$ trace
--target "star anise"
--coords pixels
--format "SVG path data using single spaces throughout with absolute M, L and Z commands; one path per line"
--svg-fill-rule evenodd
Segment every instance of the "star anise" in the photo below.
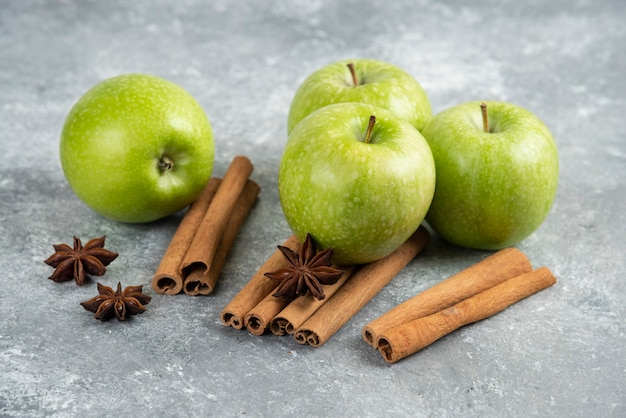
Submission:
M 142 314 L 147 309 L 143 306 L 151 301 L 151 297 L 142 293 L 142 286 L 128 286 L 122 292 L 121 283 L 118 282 L 116 292 L 110 287 L 97 283 L 98 293 L 100 294 L 85 302 L 80 303 L 87 310 L 95 313 L 94 317 L 102 321 L 106 321 L 110 319 L 114 316 L 120 321 L 126 320 L 127 315 Z
M 316 246 L 310 234 L 308 233 L 299 255 L 289 248 L 282 246 L 278 246 L 289 265 L 287 268 L 281 269 L 274 272 L 265 273 L 265 276 L 273 280 L 280 282 L 273 296 L 288 299 L 294 298 L 300 295 L 305 295 L 309 290 L 316 299 L 321 300 L 325 298 L 325 296 L 322 285 L 330 285 L 336 283 L 342 275 L 344 271 L 331 267 L 331 260 L 333 253 L 332 248 L 328 248 L 316 254 Z
M 83 246 L 80 239 L 76 237 L 73 238 L 73 248 L 66 244 L 57 244 L 53 245 L 56 252 L 43 262 L 55 268 L 54 272 L 48 279 L 58 282 L 66 281 L 74 279 L 78 285 L 83 285 L 87 274 L 102 276 L 105 272 L 107 267 L 118 255 L 117 253 L 104 249 L 105 236 L 101 236 L 103 237 L 91 239 Z

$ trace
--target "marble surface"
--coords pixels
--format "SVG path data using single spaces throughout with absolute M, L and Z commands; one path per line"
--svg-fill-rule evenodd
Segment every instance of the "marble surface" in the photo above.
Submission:
M 0 416 L 241 416 L 521 416 L 626 416 L 626 268 L 625 264 L 626 182 L 626 55 L 626 3 L 621 0 L 489 1 L 341 1 L 154 1 L 0 0 L 0 355 Z M 403 67 L 421 82 L 437 112 L 463 101 L 493 99 L 514 102 L 538 114 L 552 131 L 560 151 L 560 183 L 556 201 L 544 225 L 519 245 L 536 267 L 547 265 L 559 279 L 558 284 L 484 321 L 465 327 L 393 366 L 360 339 L 361 327 L 397 304 L 485 257 L 488 253 L 455 248 L 435 237 L 429 250 L 416 259 L 320 349 L 299 345 L 288 337 L 258 336 L 223 326 L 218 315 L 277 244 L 290 235 L 277 198 L 276 171 L 286 139 L 286 120 L 290 101 L 300 82 L 311 72 L 329 62 L 350 57 L 374 57 Z M 122 224 L 99 217 L 76 198 L 65 181 L 58 158 L 59 135 L 65 116 L 75 101 L 97 81 L 129 71 L 159 75 L 183 86 L 199 101 L 212 121 L 216 138 L 216 175 L 221 175 L 235 154 L 249 155 L 255 166 L 253 177 L 262 187 L 261 195 L 230 256 L 215 294 L 208 297 L 164 296 L 155 294 L 148 283 L 179 221 L 180 215 L 145 225 Z M 85 239 L 106 234 L 108 247 L 121 254 L 100 281 L 105 284 L 144 285 L 152 300 L 146 313 L 129 321 L 100 323 L 78 304 L 96 294 L 95 279 L 83 287 L 46 280 L 52 270 L 42 262 L 51 252 L 53 243 L 70 241 L 73 234 Z

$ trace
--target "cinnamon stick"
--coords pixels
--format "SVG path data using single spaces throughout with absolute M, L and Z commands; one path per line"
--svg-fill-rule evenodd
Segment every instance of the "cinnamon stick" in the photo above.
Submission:
M 167 294 L 172 295 L 177 294 L 182 290 L 184 279 L 181 270 L 181 265 L 184 257 L 191 244 L 196 232 L 196 230 L 214 197 L 217 190 L 220 184 L 221 180 L 217 178 L 211 178 L 203 191 L 197 199 L 191 205 L 181 221 L 153 277 L 152 286 L 155 291 L 160 294 Z
M 380 335 L 397 326 L 415 319 L 432 314 L 455 304 L 467 298 L 514 277 L 532 270 L 530 262 L 523 252 L 514 248 L 507 248 L 491 255 L 477 263 L 404 302 L 368 324 L 363 329 L 362 333 L 364 340 L 374 347 L 378 348 Z
M 312 316 L 295 332 L 294 337 L 299 344 L 309 344 L 315 347 L 321 346 L 384 287 L 387 283 L 430 243 L 430 233 L 421 225 L 414 234 L 393 253 L 384 258 L 362 266 L 340 289 L 337 293 Z
M 224 325 L 239 329 L 243 329 L 244 323 L 245 315 L 263 299 L 276 288 L 277 283 L 264 276 L 264 273 L 278 270 L 287 267 L 285 259 L 280 250 L 276 249 L 271 255 L 233 299 L 228 303 L 221 313 L 221 318 Z M 301 245 L 295 236 L 291 236 L 282 245 L 298 251 Z
M 185 275 L 196 268 L 201 267 L 208 272 L 227 223 L 239 197 L 253 169 L 250 160 L 244 156 L 236 156 L 229 166 L 215 195 L 214 201 L 208 208 L 181 265 L 181 274 Z
M 241 227 L 245 221 L 256 200 L 260 190 L 258 184 L 251 180 L 248 180 L 241 194 L 237 200 L 235 206 L 221 237 L 215 254 L 208 271 L 205 270 L 201 267 L 193 269 L 185 279 L 183 288 L 186 294 L 194 296 L 199 295 L 207 295 L 212 293 L 224 266 L 227 256 L 233 245 Z
M 349 278 L 355 268 L 354 266 L 332 266 L 344 270 L 344 272 L 340 279 L 334 285 L 329 285 L 324 287 L 325 298 L 321 300 L 316 299 L 310 292 L 305 295 L 297 298 L 288 304 L 284 309 L 274 316 L 269 325 L 269 327 L 272 333 L 279 336 L 287 334 L 291 335 L 309 318 L 334 295 Z
M 271 319 L 290 303 L 289 299 L 282 298 L 273 296 L 272 294 L 269 294 L 255 306 L 245 315 L 244 322 L 246 329 L 254 335 L 261 335 L 268 329 Z
M 507 280 L 501 283 L 434 314 L 416 319 L 387 331 L 379 337 L 378 350 L 387 362 L 394 363 L 420 350 L 460 327 L 489 317 L 505 309 L 509 306 L 527 297 L 556 283 L 556 279 L 548 268 L 543 267 Z

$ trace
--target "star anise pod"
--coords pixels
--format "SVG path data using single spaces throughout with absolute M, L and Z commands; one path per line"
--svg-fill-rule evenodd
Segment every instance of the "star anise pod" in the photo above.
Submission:
M 97 283 L 98 293 L 100 294 L 85 302 L 80 303 L 87 310 L 95 313 L 94 317 L 102 321 L 106 321 L 110 319 L 114 316 L 120 321 L 126 320 L 127 315 L 142 314 L 147 309 L 143 306 L 151 301 L 151 297 L 142 293 L 142 286 L 128 286 L 122 292 L 121 283 L 118 282 L 116 292 L 110 287 Z
M 317 253 L 316 246 L 310 234 L 308 234 L 299 255 L 289 248 L 282 246 L 277 246 L 289 264 L 287 268 L 281 269 L 274 272 L 265 273 L 265 276 L 273 280 L 280 282 L 273 296 L 288 299 L 294 298 L 299 295 L 305 295 L 309 290 L 316 299 L 321 300 L 325 298 L 325 296 L 322 285 L 330 285 L 336 283 L 342 275 L 344 271 L 331 267 L 331 260 L 333 253 L 332 247 Z
M 48 279 L 58 282 L 66 281 L 74 279 L 78 285 L 83 285 L 87 274 L 102 276 L 105 272 L 107 267 L 118 255 L 117 253 L 104 249 L 105 236 L 89 240 L 84 246 L 79 238 L 73 236 L 73 248 L 66 244 L 57 244 L 53 245 L 56 252 L 43 262 L 55 268 L 54 272 Z

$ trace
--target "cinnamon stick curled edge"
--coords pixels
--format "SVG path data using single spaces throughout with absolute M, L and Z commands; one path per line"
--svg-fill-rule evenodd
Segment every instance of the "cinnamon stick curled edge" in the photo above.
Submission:
M 244 326 L 244 320 L 247 313 L 276 288 L 277 283 L 264 276 L 264 273 L 278 270 L 287 267 L 287 263 L 283 255 L 277 248 L 250 279 L 248 282 L 226 306 L 221 313 L 221 317 L 222 321 L 225 326 L 231 326 L 236 329 L 242 329 Z M 301 245 L 295 236 L 292 235 L 281 245 L 290 248 L 297 252 L 299 251 Z
M 213 202 L 208 208 L 188 250 L 181 264 L 181 274 L 184 276 L 197 267 L 203 268 L 205 272 L 208 272 L 225 228 L 238 199 L 242 192 L 253 169 L 252 164 L 248 158 L 243 156 L 236 156 L 229 166 L 215 195 Z
M 434 313 L 451 306 L 465 299 L 505 281 L 506 280 L 531 271 L 532 267 L 530 262 L 523 252 L 515 248 L 508 248 L 499 251 L 404 302 L 364 326 L 362 333 L 364 340 L 375 348 L 379 346 L 380 335 L 397 326 Z
M 422 349 L 446 335 L 463 326 L 492 316 L 519 301 L 556 283 L 556 278 L 548 268 L 543 267 L 507 280 L 495 286 L 481 292 L 439 312 L 405 323 L 387 331 L 379 337 L 378 350 L 387 362 L 394 363 Z
M 268 328 L 272 318 L 290 303 L 290 299 L 275 297 L 270 293 L 264 298 L 247 313 L 244 318 L 244 324 L 247 330 L 254 335 L 262 335 Z
M 225 263 L 227 256 L 233 245 L 241 227 L 245 221 L 253 206 L 260 191 L 258 184 L 249 179 L 237 201 L 219 242 L 208 271 L 201 266 L 192 269 L 184 279 L 183 289 L 185 293 L 192 296 L 203 295 L 207 295 L 212 293 L 218 280 Z
M 342 267 L 332 266 L 344 271 L 342 277 L 333 285 L 325 286 L 324 292 L 326 296 L 324 300 L 317 300 L 309 293 L 291 300 L 277 297 L 269 294 L 247 313 L 244 319 L 245 326 L 248 331 L 255 335 L 261 335 L 270 328 L 275 335 L 284 335 L 284 332 L 280 334 L 280 318 L 286 317 L 289 318 L 299 326 L 330 298 L 341 286 L 347 279 L 354 268 L 353 266 Z M 295 330 L 293 323 L 289 325 L 293 333 Z M 276 331 L 271 329 L 273 322 Z M 279 322 L 275 323 L 277 319 Z
M 309 293 L 292 301 L 273 317 L 269 325 L 270 331 L 275 335 L 281 336 L 287 334 L 292 335 L 297 329 L 329 300 L 341 287 L 349 278 L 355 269 L 355 266 L 334 266 L 332 267 L 341 269 L 345 272 L 336 283 L 324 287 L 325 298 L 321 300 L 316 299 L 311 293 Z
M 189 208 L 180 223 L 165 252 L 152 280 L 152 286 L 156 293 L 174 295 L 180 293 L 183 288 L 184 278 L 180 269 L 183 260 L 194 238 L 196 231 L 216 193 L 222 179 L 215 178 L 211 178 L 203 191 L 200 195 Z
M 176 294 L 183 290 L 190 295 L 207 294 L 211 292 L 223 267 L 227 254 L 232 246 L 238 231 L 251 209 L 258 194 L 258 185 L 249 179 L 253 166 L 246 156 L 236 156 L 229 166 L 223 179 L 211 178 L 209 182 L 197 200 L 192 204 L 182 220 L 168 247 L 152 280 L 152 286 L 157 293 Z M 190 275 L 192 280 L 187 281 Z
M 299 344 L 309 344 L 315 347 L 320 347 L 364 306 L 396 275 L 430 243 L 430 235 L 425 227 L 420 226 L 414 234 L 394 252 L 384 258 L 365 265 L 355 272 L 336 294 L 313 315 L 295 332 L 294 337 Z

